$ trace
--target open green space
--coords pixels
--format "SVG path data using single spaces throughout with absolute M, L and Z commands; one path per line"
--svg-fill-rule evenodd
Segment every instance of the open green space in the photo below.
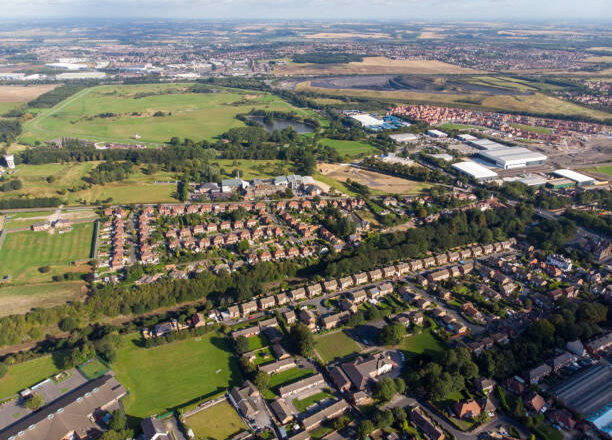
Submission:
M 217 86 L 210 86 L 211 93 L 190 93 L 189 88 L 193 84 L 179 83 L 164 83 L 166 84 L 110 85 L 87 88 L 63 101 L 51 109 L 42 112 L 35 118 L 24 125 L 23 141 L 47 140 L 63 136 L 79 137 L 94 141 L 133 142 L 156 144 L 166 142 L 174 136 L 196 140 L 205 139 L 211 140 L 231 128 L 245 125 L 234 117 L 253 108 L 275 111 L 294 111 L 305 113 L 270 93 L 222 88 Z
M 515 123 L 517 124 L 510 124 L 515 128 L 520 129 L 525 131 L 543 134 L 548 134 L 552 133 L 552 129 L 545 127 L 541 127 L 522 124 Z
M 230 403 L 226 400 L 202 411 L 186 419 L 187 425 L 193 430 L 196 439 L 200 440 L 219 439 L 227 439 L 247 428 L 243 421 Z
M 52 307 L 70 301 L 76 301 L 81 299 L 84 295 L 86 288 L 85 282 L 81 281 L 72 281 L 68 282 L 56 282 L 14 285 L 9 284 L 5 286 L 0 287 L 0 316 L 25 313 L 34 308 L 41 307 Z M 52 268 L 52 273 L 56 273 L 61 272 L 59 268 Z
M 140 334 L 131 334 L 124 337 L 122 346 L 118 351 L 117 360 L 111 365 L 118 379 L 131 393 L 122 401 L 129 416 L 140 418 L 161 413 L 189 403 L 214 397 L 224 393 L 229 387 L 242 383 L 242 376 L 238 364 L 230 351 L 227 340 L 222 334 L 212 333 L 207 335 L 174 342 L 151 348 L 143 348 Z
M 328 391 L 330 390 L 326 390 L 312 395 L 300 400 L 301 399 L 294 399 L 293 404 L 298 411 L 301 412 L 305 411 L 309 407 L 314 404 L 325 399 L 332 398 L 336 397 Z
M 277 160 L 245 160 L 223 159 L 217 159 L 210 162 L 212 165 L 216 164 L 225 176 L 233 176 L 235 170 L 240 171 L 241 178 L 248 180 L 256 178 L 268 178 L 291 173 L 290 164 Z
M 0 251 L 0 277 L 10 275 L 14 281 L 27 281 L 30 276 L 36 276 L 39 268 L 46 265 L 65 265 L 76 260 L 88 259 L 90 255 L 93 233 L 93 223 L 75 224 L 72 230 L 62 234 L 56 232 L 51 234 L 46 231 L 25 231 L 8 233 Z
M 332 361 L 360 351 L 360 347 L 355 340 L 354 340 L 343 331 L 340 331 L 331 333 L 315 338 L 315 348 L 324 363 L 328 363 Z
M 105 364 L 96 357 L 95 357 L 84 363 L 78 366 L 79 371 L 86 377 L 91 380 L 100 377 L 108 371 L 109 369 Z
M 612 176 L 612 165 L 605 165 L 607 166 L 602 166 L 596 167 L 596 171 L 607 175 Z
M 55 163 L 36 165 L 21 165 L 15 175 L 23 184 L 23 188 L 19 190 L 0 193 L 0 198 L 11 198 L 21 195 L 40 197 L 59 197 L 66 200 L 68 205 L 73 205 L 83 202 L 90 204 L 111 198 L 113 203 L 159 203 L 175 201 L 176 185 L 163 183 L 158 184 L 154 183 L 158 181 L 164 182 L 175 180 L 175 175 L 169 172 L 159 171 L 152 174 L 146 174 L 141 167 L 134 167 L 133 171 L 127 179 L 81 189 L 86 183 L 81 179 L 88 174 L 90 170 L 102 162 L 96 161 L 91 162 L 71 163 L 60 164 Z
M 250 351 L 259 349 L 265 347 L 269 345 L 269 341 L 267 337 L 262 334 L 258 334 L 260 335 L 255 335 L 248 338 L 249 345 L 249 349 Z
M 446 349 L 445 348 L 444 344 L 437 339 L 431 332 L 430 330 L 421 331 L 423 332 L 406 337 L 402 343 L 402 348 L 408 356 L 420 355 L 429 350 L 440 352 Z
M 345 140 L 331 139 L 325 138 L 320 141 L 322 145 L 331 147 L 336 149 L 339 154 L 346 155 L 350 157 L 355 157 L 365 155 L 372 154 L 378 151 L 376 148 L 371 145 L 364 142 L 357 141 Z
M 0 399 L 9 397 L 24 389 L 36 384 L 45 379 L 56 374 L 60 371 L 56 366 L 51 355 L 49 355 L 12 365 L 11 365 L 6 375 L 0 379 Z
M 313 375 L 316 371 L 309 369 L 304 369 L 296 367 L 270 376 L 269 388 L 275 390 L 281 386 L 289 384 L 297 381 L 303 378 Z

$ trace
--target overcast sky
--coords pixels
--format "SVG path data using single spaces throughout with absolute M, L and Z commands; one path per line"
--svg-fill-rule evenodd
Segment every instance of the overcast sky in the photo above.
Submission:
M 577 20 L 612 21 L 612 0 L 0 0 L 0 18 L 46 18 L 81 17 L 104 18 L 110 17 L 143 18 L 149 17 L 211 19 L 217 18 L 240 19 L 270 19 L 277 18 L 300 19 L 362 19 L 391 19 L 400 20 L 423 19 L 435 20 L 470 19 L 525 20 L 534 21 L 559 20 L 568 21 Z

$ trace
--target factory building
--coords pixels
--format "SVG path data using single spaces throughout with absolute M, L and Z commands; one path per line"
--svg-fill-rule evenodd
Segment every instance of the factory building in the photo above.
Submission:
M 460 172 L 469 176 L 478 181 L 486 181 L 495 180 L 498 175 L 494 172 L 487 168 L 475 162 L 471 161 L 466 161 L 453 164 L 451 166 L 456 169 Z
M 580 187 L 585 186 L 594 185 L 596 182 L 596 180 L 589 176 L 567 169 L 561 169 L 555 170 L 552 174 L 559 177 L 568 179 L 576 182 L 576 185 Z
M 491 149 L 480 151 L 477 155 L 481 158 L 496 165 L 497 166 L 504 169 L 509 169 L 544 164 L 547 158 L 548 157 L 540 153 L 534 152 L 522 147 L 508 147 L 502 146 L 501 148 Z
M 427 135 L 428 135 L 435 138 L 445 138 L 449 136 L 447 134 L 443 132 L 438 130 L 433 129 L 431 130 L 427 130 Z

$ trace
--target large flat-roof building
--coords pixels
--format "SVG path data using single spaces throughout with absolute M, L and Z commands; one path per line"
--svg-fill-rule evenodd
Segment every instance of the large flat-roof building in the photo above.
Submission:
M 502 146 L 499 148 L 493 148 L 480 151 L 477 155 L 481 158 L 496 165 L 501 168 L 506 169 L 518 168 L 528 166 L 539 165 L 545 163 L 547 156 L 537 152 L 532 151 L 522 147 L 508 147 Z
M 560 169 L 553 171 L 553 175 L 571 180 L 575 182 L 577 186 L 587 186 L 592 185 L 596 183 L 595 179 L 591 177 L 574 171 L 569 169 Z
M 383 125 L 384 121 L 369 114 L 359 113 L 357 114 L 353 114 L 349 116 L 359 122 L 362 126 L 367 127 L 378 127 Z
M 439 130 L 433 129 L 429 130 L 426 131 L 427 135 L 428 135 L 435 138 L 444 138 L 448 137 L 448 134 Z
M 475 162 L 471 161 L 467 161 L 463 162 L 460 162 L 450 165 L 462 173 L 467 175 L 478 181 L 488 181 L 496 179 L 498 175 L 493 171 Z

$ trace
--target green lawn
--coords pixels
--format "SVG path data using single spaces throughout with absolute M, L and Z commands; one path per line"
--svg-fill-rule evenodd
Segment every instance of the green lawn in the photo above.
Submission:
M 242 431 L 248 429 L 232 405 L 226 400 L 202 411 L 186 419 L 186 423 L 193 431 L 197 440 L 222 439 L 227 439 Z
M 423 332 L 406 337 L 402 343 L 402 348 L 408 356 L 423 354 L 426 350 L 441 351 L 445 350 L 444 344 L 434 337 L 428 329 Z
M 56 366 L 51 356 L 49 355 L 10 366 L 8 372 L 0 381 L 0 399 L 6 398 L 47 378 L 54 375 L 60 371 Z
M 343 331 L 339 331 L 337 332 L 328 334 L 315 338 L 315 348 L 325 364 L 332 361 L 360 351 L 360 347 L 355 340 L 350 337 Z
M 270 345 L 268 338 L 264 335 L 262 334 L 258 334 L 260 335 L 256 335 L 249 337 L 248 336 L 249 347 L 249 351 L 251 351 L 259 349 L 267 346 Z
M 543 134 L 548 134 L 552 133 L 552 129 L 545 127 L 532 126 L 523 124 L 519 124 L 518 123 L 514 124 L 510 124 L 514 127 L 525 131 Z
M 607 175 L 612 176 L 612 165 L 608 165 L 606 166 L 600 166 L 596 168 L 596 171 Z
M 130 392 L 123 402 L 127 415 L 141 418 L 167 411 L 190 402 L 212 397 L 224 393 L 229 387 L 242 383 L 242 376 L 236 359 L 232 355 L 226 339 L 222 334 L 213 333 L 204 336 L 170 343 L 148 349 L 141 347 L 141 338 L 139 334 L 132 334 L 125 337 L 123 346 L 119 349 L 117 359 L 112 365 L 118 379 Z
M 269 388 L 275 390 L 281 386 L 289 384 L 297 381 L 303 378 L 313 375 L 316 371 L 309 369 L 302 369 L 297 367 L 289 370 L 284 371 L 280 373 L 276 374 L 270 376 Z
M 26 141 L 51 139 L 62 136 L 81 137 L 96 141 L 134 142 L 136 135 L 142 136 L 139 142 L 154 143 L 166 142 L 173 136 L 185 137 L 197 140 L 206 139 L 211 140 L 231 128 L 245 125 L 234 117 L 253 108 L 282 111 L 294 111 L 305 114 L 305 110 L 297 109 L 274 95 L 262 92 L 230 89 L 214 86 L 215 93 L 190 93 L 186 90 L 191 85 L 180 83 L 159 84 L 129 85 L 106 85 L 85 89 L 60 103 L 51 109 L 42 112 L 34 119 L 25 124 L 22 139 Z M 99 117 L 103 113 L 112 113 L 112 117 Z M 163 112 L 163 116 L 153 116 L 158 112 Z
M 88 259 L 90 255 L 93 233 L 93 223 L 75 224 L 73 230 L 62 234 L 56 232 L 52 234 L 45 231 L 36 232 L 28 231 L 8 233 L 0 251 L 0 277 L 10 275 L 14 281 L 25 281 L 31 277 L 36 277 L 39 267 L 47 265 L 66 265 L 74 260 Z
M 296 399 L 293 400 L 293 404 L 298 411 L 301 412 L 305 411 L 308 407 L 314 404 L 327 398 L 334 398 L 334 395 L 327 391 L 323 391 L 300 400 Z
M 557 430 L 548 424 L 543 423 L 535 428 L 536 433 L 540 436 L 545 440 L 562 440 L 563 436 L 561 432 Z
M 321 145 L 328 146 L 334 148 L 342 155 L 347 155 L 350 157 L 354 157 L 376 153 L 378 150 L 371 145 L 364 142 L 347 140 L 342 140 L 323 138 L 325 139 L 321 139 Z

